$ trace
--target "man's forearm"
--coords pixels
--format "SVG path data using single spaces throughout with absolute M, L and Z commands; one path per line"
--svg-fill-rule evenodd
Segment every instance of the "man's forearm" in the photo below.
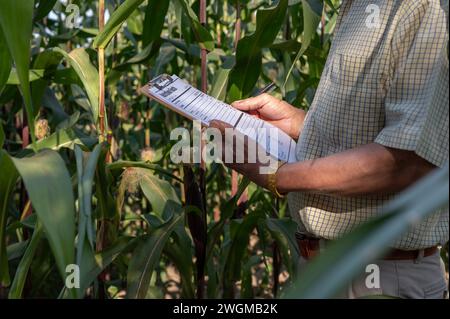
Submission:
M 378 144 L 373 143 L 350 150 L 335 154 L 322 158 L 284 165 L 277 171 L 277 187 L 280 192 L 290 192 L 295 191 L 326 194 L 340 196 L 355 196 L 367 194 L 390 193 L 401 191 L 431 171 L 434 166 L 412 152 L 388 148 Z

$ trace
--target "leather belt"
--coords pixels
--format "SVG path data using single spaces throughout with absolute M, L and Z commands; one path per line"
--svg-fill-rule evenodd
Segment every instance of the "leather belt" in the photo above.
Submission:
M 436 253 L 438 251 L 438 247 L 437 246 L 433 246 L 422 250 L 414 250 L 409 251 L 396 249 L 391 249 L 389 253 L 382 259 L 385 260 L 417 260 L 421 253 L 421 251 L 423 251 L 423 257 L 427 257 L 432 255 Z
M 295 235 L 296 239 L 300 252 L 301 256 L 305 259 L 308 260 L 314 257 L 319 254 L 320 250 L 320 238 L 311 237 L 306 235 L 302 233 L 296 232 Z
M 295 235 L 297 242 L 301 255 L 304 259 L 308 260 L 316 256 L 320 253 L 320 241 L 324 239 L 313 237 L 311 237 L 302 233 L 296 232 Z M 411 251 L 396 249 L 391 249 L 387 255 L 381 259 L 385 260 L 417 260 L 423 251 L 423 257 L 427 257 L 435 254 L 438 250 L 438 246 L 434 246 L 421 250 L 411 250 Z

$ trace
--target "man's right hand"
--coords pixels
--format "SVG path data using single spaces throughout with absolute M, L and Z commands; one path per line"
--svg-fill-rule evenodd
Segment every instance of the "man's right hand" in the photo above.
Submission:
M 292 138 L 297 140 L 301 131 L 306 112 L 293 106 L 266 93 L 257 96 L 242 100 L 236 101 L 231 104 L 235 108 L 248 113 L 263 120 L 268 122 L 277 127 L 286 133 Z

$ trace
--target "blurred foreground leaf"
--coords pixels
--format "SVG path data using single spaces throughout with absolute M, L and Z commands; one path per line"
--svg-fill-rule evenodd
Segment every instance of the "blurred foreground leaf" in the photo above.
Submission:
M 330 298 L 335 296 L 350 280 L 356 276 L 363 266 L 379 257 L 388 250 L 388 246 L 410 228 L 437 210 L 449 205 L 449 168 L 448 163 L 444 168 L 438 169 L 406 191 L 384 208 L 384 212 L 370 221 L 360 226 L 346 236 L 330 245 L 325 252 L 312 261 L 299 277 L 295 285 L 283 296 L 287 298 Z

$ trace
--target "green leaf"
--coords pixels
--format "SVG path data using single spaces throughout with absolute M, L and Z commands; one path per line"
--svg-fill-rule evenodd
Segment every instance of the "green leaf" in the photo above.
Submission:
M 153 212 L 163 219 L 166 219 L 170 216 L 181 211 L 181 202 L 174 188 L 170 183 L 155 176 L 153 174 L 150 170 L 145 170 L 141 169 L 141 172 L 143 172 L 143 176 L 140 182 L 140 186 L 144 194 L 151 204 L 153 209 Z
M 199 21 L 197 16 L 190 6 L 186 0 L 175 0 L 174 4 L 180 6 L 184 11 L 184 12 L 188 18 L 188 21 L 191 27 L 193 33 L 198 45 L 203 49 L 210 51 L 214 50 L 214 41 L 211 35 L 208 31 Z
M 226 91 L 230 72 L 234 63 L 234 57 L 227 57 L 227 58 L 220 68 L 217 71 L 213 83 L 211 90 L 210 95 L 220 100 L 225 100 L 226 96 Z
M 134 10 L 131 14 L 127 19 L 126 22 L 126 26 L 127 30 L 131 32 L 132 34 L 140 36 L 142 35 L 143 25 L 142 16 L 139 10 Z
M 0 172 L 1 170 L 0 179 L 0 284 L 4 286 L 9 286 L 10 282 L 8 260 L 6 250 L 6 233 L 5 233 L 8 214 L 8 205 L 12 195 L 14 187 L 18 177 L 18 174 L 11 159 L 4 150 L 0 150 Z M 0 147 L 2 143 L 2 140 L 1 136 L 3 132 L 0 125 Z
M 261 256 L 256 255 L 252 255 L 249 259 L 243 266 L 242 273 L 241 293 L 240 297 L 244 299 L 252 299 L 254 298 L 253 287 L 252 280 L 253 282 L 253 276 L 252 267 L 259 265 L 262 261 L 262 260 Z
M 59 271 L 62 278 L 65 278 L 65 270 L 67 265 L 74 262 L 75 219 L 74 201 L 71 180 L 64 162 L 57 152 L 46 150 L 26 158 L 11 158 L 21 176 L 32 204 L 44 229 L 51 248 Z
M 176 227 L 183 223 L 184 213 L 176 216 L 171 220 L 155 230 L 151 234 L 147 235 L 144 241 L 138 245 L 134 252 L 129 266 L 127 278 L 128 286 L 128 298 L 145 298 L 148 290 L 152 273 L 161 258 L 161 254 L 166 243 Z
M 7 253 L 8 259 L 9 261 L 20 258 L 22 257 L 29 243 L 29 242 L 28 238 L 27 240 L 21 241 L 11 244 L 7 247 Z
M 112 13 L 104 28 L 95 38 L 93 44 L 94 48 L 105 48 L 118 31 L 125 20 L 132 15 L 133 11 L 139 7 L 139 5 L 145 0 L 126 0 Z M 151 0 L 149 1 L 155 1 Z
M 293 276 L 295 277 L 298 271 L 299 266 L 298 263 L 300 259 L 300 253 L 298 245 L 294 235 L 297 229 L 297 224 L 292 220 L 287 218 L 279 219 L 271 218 L 267 218 L 265 221 L 268 228 L 271 233 L 277 233 L 284 237 L 289 247 L 289 250 L 291 254 L 291 258 L 293 265 L 292 269 L 294 272 Z
M 58 124 L 56 127 L 56 130 L 66 129 L 73 128 L 80 118 L 80 113 L 79 111 L 75 111 L 71 116 L 60 122 Z
M 146 8 L 145 13 L 145 17 L 144 21 L 143 28 L 142 40 L 143 46 L 147 46 L 151 43 L 159 39 L 162 30 L 164 26 L 165 18 L 169 7 L 170 1 L 149 1 Z
M 28 120 L 29 129 L 33 143 L 35 142 L 33 108 L 29 83 L 30 44 L 32 29 L 34 2 L 33 0 L 2 0 L 0 3 L 0 27 L 2 28 L 5 41 L 9 49 L 10 55 L 14 61 L 20 82 L 21 92 L 23 97 Z
M 63 50 L 59 48 L 54 48 L 53 50 L 62 54 L 68 61 L 77 74 L 83 84 L 90 102 L 91 106 L 91 112 L 95 122 L 98 118 L 99 108 L 99 81 L 97 69 L 93 66 L 91 62 L 87 53 L 84 48 L 79 48 L 75 49 L 68 53 Z
M 36 149 L 39 150 L 47 149 L 58 150 L 64 148 L 73 149 L 75 145 L 80 145 L 83 149 L 87 149 L 93 146 L 97 141 L 97 139 L 92 137 L 82 135 L 71 128 L 67 128 L 65 129 L 61 129 L 47 137 L 41 140 L 36 143 Z
M 264 217 L 264 212 L 252 212 L 244 217 L 242 220 L 232 220 L 230 228 L 230 239 L 231 243 L 224 270 L 224 284 L 229 285 L 240 278 L 242 262 L 248 243 L 250 234 L 257 224 L 260 219 Z
M 337 9 L 333 3 L 333 1 L 331 0 L 324 0 L 324 1 L 333 11 L 337 11 Z
M 83 298 L 85 291 L 104 269 L 110 265 L 118 256 L 131 248 L 136 242 L 136 238 L 128 237 L 122 237 L 118 239 L 107 248 L 95 254 L 91 250 L 89 255 L 85 256 L 80 264 L 80 288 L 76 289 L 78 298 Z M 65 288 L 60 295 L 64 298 L 69 298 L 68 289 Z
M 82 263 L 85 239 L 87 237 L 90 249 L 94 250 L 95 230 L 93 226 L 92 211 L 92 191 L 94 176 L 101 149 L 101 144 L 98 144 L 89 156 L 84 166 L 82 150 L 77 146 L 75 146 L 75 153 L 77 165 L 79 210 L 78 227 L 77 256 L 76 260 L 78 264 Z
M 144 64 L 158 54 L 157 61 L 160 59 L 162 54 L 165 54 L 159 49 L 161 48 L 162 40 L 158 39 L 151 43 L 142 49 L 142 50 L 132 57 L 119 65 L 115 66 L 113 71 L 109 73 L 107 79 L 113 78 L 115 75 L 117 79 L 123 71 L 127 70 L 133 64 Z M 152 74 L 155 74 L 154 68 L 156 68 L 156 62 L 155 65 L 152 69 Z M 117 72 L 117 77 L 116 75 L 114 72 Z M 110 82 L 114 83 L 114 80 Z M 174 53 L 172 59 L 175 55 Z M 175 49 L 174 52 L 175 53 Z
M 93 261 L 91 258 L 91 262 L 80 267 L 81 273 L 81 288 L 87 288 L 103 270 L 117 258 L 121 253 L 125 251 L 131 247 L 136 243 L 136 239 L 129 237 L 121 237 L 112 244 L 102 252 L 95 254 Z
M 54 7 L 57 0 L 40 0 L 34 16 L 34 21 L 36 21 L 40 20 L 48 15 L 49 13 L 53 8 Z
M 268 47 L 271 49 L 272 49 L 291 52 L 299 52 L 297 51 L 301 49 L 302 44 L 297 41 L 293 39 L 288 39 L 290 40 L 275 42 Z
M 438 209 L 448 207 L 449 199 L 449 169 L 448 161 L 444 168 L 437 170 L 401 194 L 384 208 L 383 212 L 368 222 L 360 226 L 346 236 L 330 245 L 325 252 L 313 260 L 303 271 L 285 297 L 290 298 L 332 298 L 337 293 L 368 264 L 383 254 L 396 239 L 426 217 L 436 212 Z
M 172 3 L 174 10 L 176 25 L 179 33 L 186 44 L 192 44 L 192 34 L 189 21 L 188 22 L 189 18 L 183 7 L 180 2 L 176 1 L 173 1 Z
M 166 65 L 175 58 L 176 54 L 176 51 L 174 47 L 166 44 L 163 44 L 160 49 L 154 65 L 152 69 L 151 74 L 154 76 L 159 75 L 163 70 Z
M 168 243 L 164 248 L 163 252 L 174 264 L 180 274 L 181 280 L 181 298 L 191 299 L 195 297 L 193 281 L 193 267 L 192 242 L 182 223 L 174 230 L 174 240 L 172 243 Z
M 97 205 L 95 214 L 97 219 L 109 224 L 111 225 L 106 233 L 104 233 L 104 240 L 108 240 L 110 242 L 116 239 L 116 234 L 114 230 L 119 221 L 120 217 L 119 211 L 118 211 L 115 199 L 115 189 L 113 189 L 114 181 L 111 172 L 107 166 L 106 159 L 108 152 L 110 151 L 107 143 L 102 143 L 102 149 L 99 160 L 97 163 L 97 171 L 95 175 Z
M 49 110 L 54 118 L 55 122 L 59 123 L 60 122 L 65 120 L 69 118 L 69 115 L 65 112 L 63 107 L 59 102 L 55 95 L 54 91 L 48 87 L 47 88 L 44 93 L 42 101 L 42 105 Z
M 300 58 L 305 52 L 309 46 L 315 34 L 321 18 L 323 7 L 323 3 L 317 0 L 302 0 L 303 12 L 304 26 L 304 30 L 302 42 L 302 45 L 293 62 L 286 76 L 282 89 L 284 89 L 295 66 Z
M 132 57 L 122 64 L 119 65 L 114 68 L 116 69 L 125 69 L 131 64 L 141 63 L 142 62 L 150 58 L 154 53 L 154 47 L 152 42 L 151 44 L 147 45 L 144 49 Z
M 72 93 L 72 97 L 76 104 L 80 106 L 85 110 L 89 111 L 90 113 L 91 107 L 89 100 L 84 91 L 79 85 L 75 84 L 71 84 L 70 87 Z
M 43 229 L 41 223 L 37 223 L 31 239 L 19 264 L 17 268 L 15 276 L 8 295 L 9 299 L 18 299 L 22 298 L 22 294 L 25 283 L 28 273 L 30 267 L 32 262 L 35 257 L 36 250 L 40 241 L 43 236 Z
M 270 8 L 258 10 L 256 22 L 256 29 L 254 33 L 241 39 L 238 43 L 236 53 L 236 63 L 231 72 L 229 77 L 228 92 L 228 101 L 237 100 L 250 95 L 260 75 L 262 63 L 262 48 L 269 47 L 275 39 L 285 19 L 288 4 L 288 0 L 280 0 L 276 6 Z
M 0 149 L 2 149 L 5 141 L 5 134 L 3 129 L 3 125 L 0 121 Z
M 237 193 L 227 201 L 221 205 L 221 219 L 210 228 L 207 236 L 208 240 L 207 245 L 206 259 L 207 263 L 211 257 L 214 246 L 223 232 L 223 229 L 227 222 L 232 216 L 237 206 L 238 201 L 241 196 L 247 187 L 251 183 L 247 178 L 243 178 L 239 185 Z
M 0 27 L 0 95 L 9 77 L 9 75 L 12 67 L 12 63 L 6 42 L 2 31 L 1 24 Z
M 51 49 L 46 49 L 35 56 L 32 64 L 32 68 L 36 70 L 44 69 L 46 73 L 50 73 L 55 71 L 59 64 L 62 58 L 61 54 L 58 53 Z
M 33 70 L 29 70 L 29 80 L 30 82 L 35 81 L 43 77 L 44 75 L 44 69 L 31 69 Z M 12 68 L 11 71 L 7 80 L 7 84 L 12 85 L 19 85 L 20 81 L 17 72 L 16 68 Z

